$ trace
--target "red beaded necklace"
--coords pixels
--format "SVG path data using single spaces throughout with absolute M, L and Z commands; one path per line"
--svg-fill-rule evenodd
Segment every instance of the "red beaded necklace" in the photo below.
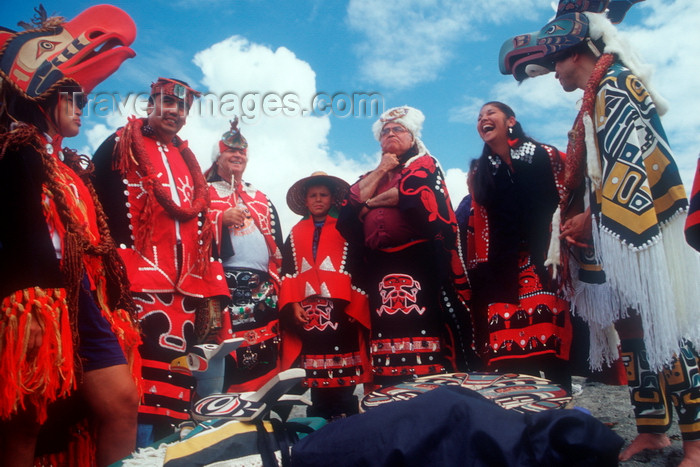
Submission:
M 131 169 L 138 167 L 140 171 L 144 172 L 142 179 L 144 188 L 149 195 L 149 200 L 139 215 L 139 223 L 142 227 L 136 234 L 135 243 L 138 248 L 143 250 L 150 243 L 154 226 L 152 219 L 153 207 L 152 200 L 155 199 L 171 217 L 179 221 L 187 221 L 201 215 L 202 222 L 197 260 L 196 272 L 202 273 L 208 269 L 211 242 L 214 236 L 212 223 L 206 213 L 210 203 L 209 189 L 195 156 L 184 141 L 175 135 L 173 143 L 178 149 L 192 177 L 194 185 L 194 192 L 192 201 L 190 206 L 178 206 L 173 200 L 169 191 L 158 181 L 156 171 L 151 163 L 145 148 L 143 137 L 144 124 L 146 120 L 132 117 L 127 124 L 118 134 L 120 138 L 116 151 L 117 156 L 114 161 L 113 168 L 125 174 Z
M 585 171 L 586 152 L 585 137 L 585 130 L 583 120 L 584 114 L 593 115 L 598 87 L 600 83 L 615 59 L 614 55 L 608 53 L 601 56 L 597 62 L 587 82 L 584 92 L 582 104 L 571 131 L 569 133 L 569 140 L 567 148 L 565 163 L 565 174 L 564 185 L 566 190 L 570 193 L 575 190 L 581 185 Z M 562 199 L 562 207 L 566 206 L 567 199 Z

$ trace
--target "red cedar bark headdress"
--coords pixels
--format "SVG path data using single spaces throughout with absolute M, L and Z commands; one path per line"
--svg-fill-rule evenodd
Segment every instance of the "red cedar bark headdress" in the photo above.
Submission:
M 200 97 L 201 93 L 195 90 L 186 83 L 186 82 L 174 79 L 159 77 L 156 82 L 151 84 L 151 97 L 152 97 L 158 94 L 165 96 L 173 96 L 184 101 L 188 109 L 191 107 L 195 97 Z

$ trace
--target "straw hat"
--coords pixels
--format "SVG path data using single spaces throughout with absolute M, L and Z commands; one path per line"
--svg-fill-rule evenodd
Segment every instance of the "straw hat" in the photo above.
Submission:
M 308 213 L 305 197 L 308 186 L 322 185 L 327 185 L 332 188 L 331 191 L 336 207 L 340 205 L 344 199 L 350 187 L 348 183 L 337 177 L 329 175 L 322 171 L 316 171 L 309 176 L 298 181 L 291 186 L 287 193 L 286 200 L 289 207 L 294 213 L 303 216 Z

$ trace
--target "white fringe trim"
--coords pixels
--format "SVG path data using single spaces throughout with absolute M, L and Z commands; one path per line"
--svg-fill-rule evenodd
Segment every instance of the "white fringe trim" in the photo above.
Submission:
M 128 458 L 122 461 L 122 467 L 146 467 L 163 466 L 168 444 L 164 443 L 157 448 L 147 447 L 138 449 Z
M 636 309 L 642 320 L 646 348 L 650 367 L 657 372 L 670 363 L 682 339 L 700 343 L 700 320 L 697 312 L 700 301 L 700 287 L 696 284 L 700 273 L 700 256 L 685 243 L 683 236 L 684 216 L 678 215 L 663 226 L 660 235 L 642 248 L 632 248 L 611 232 L 596 226 L 592 229 L 595 248 L 603 259 L 602 265 L 608 281 L 603 285 L 583 284 L 576 292 L 573 302 L 579 309 L 591 327 L 591 350 L 590 361 L 592 368 L 596 368 L 614 354 L 603 334 L 605 328 L 626 314 L 628 309 Z
M 585 320 L 589 328 L 590 343 L 589 352 L 589 365 L 591 369 L 599 371 L 605 366 L 610 366 L 619 356 L 617 335 L 614 329 L 614 323 L 624 317 L 620 312 L 622 310 L 618 296 L 613 291 L 608 283 L 598 284 L 585 283 L 578 280 L 578 263 L 572 258 L 570 265 L 573 281 L 573 293 L 570 297 L 572 312 Z
M 558 206 L 553 215 L 551 223 L 551 229 L 550 240 L 547 257 L 544 263 L 544 267 L 552 266 L 552 278 L 557 280 L 558 270 L 561 266 L 561 241 L 559 238 L 561 219 L 561 210 Z
M 687 244 L 684 235 L 684 227 L 688 213 L 684 211 L 675 216 L 662 226 L 664 252 L 670 266 L 669 273 L 675 305 L 675 315 L 677 323 L 683 337 L 695 343 L 700 343 L 700 253 Z

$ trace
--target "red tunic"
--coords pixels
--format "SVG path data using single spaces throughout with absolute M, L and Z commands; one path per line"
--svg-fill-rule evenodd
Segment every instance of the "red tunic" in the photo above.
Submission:
M 211 199 L 212 221 L 215 225 L 215 238 L 221 257 L 226 258 L 236 252 L 226 251 L 223 245 L 231 243 L 223 235 L 229 235 L 228 228 L 222 225 L 222 213 L 238 204 L 242 200 L 253 222 L 265 240 L 268 256 L 267 273 L 270 278 L 257 284 L 252 292 L 253 297 L 244 303 L 235 303 L 228 308 L 231 321 L 226 320 L 221 334 L 226 338 L 244 337 L 246 341 L 231 355 L 233 362 L 227 363 L 228 376 L 234 373 L 225 389 L 229 392 L 241 392 L 257 390 L 279 371 L 279 315 L 277 309 L 277 298 L 280 282 L 279 275 L 282 259 L 280 247 L 281 237 L 276 211 L 267 196 L 248 183 L 243 182 L 234 189 L 229 182 L 219 181 L 210 182 L 209 191 Z M 234 279 L 229 286 L 232 294 L 241 289 L 239 281 Z M 228 269 L 226 274 L 233 274 Z
M 144 249 L 139 249 L 136 242 L 130 249 L 123 244 L 119 250 L 128 270 L 132 291 L 149 293 L 178 292 L 195 297 L 228 296 L 228 291 L 223 276 L 223 267 L 209 255 L 209 266 L 203 275 L 197 271 L 196 264 L 198 260 L 201 230 L 201 219 L 197 216 L 185 221 L 176 220 L 158 203 L 148 203 L 149 197 L 144 184 L 148 178 L 142 169 L 138 167 L 126 173 L 124 180 L 128 212 L 127 216 L 133 233 L 145 228 L 145 222 L 154 226 Z M 182 206 L 191 207 L 194 181 L 178 147 L 172 144 L 164 145 L 152 138 L 143 136 L 144 148 L 158 180 L 165 188 L 175 187 L 177 198 L 173 195 L 173 201 Z M 176 245 L 181 248 L 182 265 L 177 264 Z M 151 214 L 146 217 L 142 215 L 148 208 Z
M 216 225 L 216 243 L 220 246 L 222 242 L 221 235 L 227 234 L 227 230 L 223 228 L 222 221 L 223 212 L 236 206 L 236 200 L 239 196 L 248 209 L 255 224 L 264 237 L 268 248 L 269 256 L 268 273 L 277 289 L 280 283 L 279 274 L 282 261 L 282 255 L 278 244 L 281 240 L 281 236 L 272 204 L 265 194 L 244 181 L 238 186 L 235 192 L 229 183 L 222 181 L 210 183 L 211 210 L 213 221 Z
M 184 142 L 177 137 L 167 144 L 156 141 L 146 119 L 134 119 L 105 141 L 95 153 L 95 186 L 107 214 L 110 229 L 126 266 L 133 296 L 139 310 L 143 342 L 139 350 L 143 358 L 142 387 L 145 396 L 139 409 L 139 423 L 169 424 L 189 418 L 189 400 L 194 378 L 171 370 L 170 365 L 174 359 L 184 356 L 190 347 L 198 343 L 195 333 L 195 313 L 208 297 L 229 296 L 221 263 L 212 257 L 211 225 L 208 218 L 208 188 L 195 157 Z
M 312 335 L 305 332 L 298 332 L 292 327 L 283 326 L 282 367 L 289 368 L 301 352 L 305 355 L 301 365 L 307 369 L 306 385 L 314 387 L 337 387 L 349 384 L 357 384 L 369 381 L 371 376 L 366 343 L 370 322 L 367 293 L 354 285 L 348 267 L 348 244 L 336 228 L 337 219 L 327 216 L 320 235 L 315 260 L 312 251 L 315 226 L 311 218 L 303 219 L 293 227 L 285 248 L 285 265 L 291 257 L 291 269 L 285 268 L 278 306 L 283 313 L 290 312 L 286 305 L 302 302 L 312 308 L 317 308 L 328 300 L 344 305 L 343 313 L 358 324 L 351 327 L 356 333 L 352 347 L 356 350 L 348 352 L 336 344 L 322 353 L 309 350 L 305 339 L 313 339 Z M 312 322 L 305 326 L 304 331 L 323 331 L 327 329 L 337 329 L 338 324 L 324 318 L 313 319 L 315 315 L 326 316 L 322 313 L 312 313 Z M 335 377 L 322 376 L 315 378 L 308 373 L 309 368 L 319 368 L 330 369 L 335 370 Z M 351 379 L 341 377 L 337 370 L 361 368 L 358 375 L 354 371 Z

